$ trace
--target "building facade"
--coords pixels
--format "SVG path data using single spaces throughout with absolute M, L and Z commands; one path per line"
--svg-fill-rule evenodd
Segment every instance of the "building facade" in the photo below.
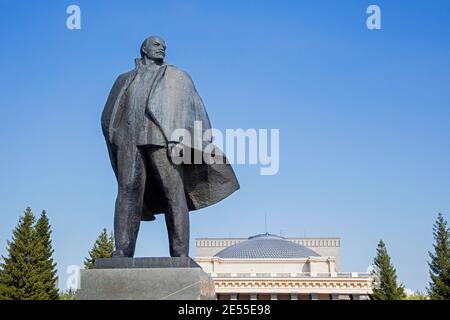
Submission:
M 340 272 L 340 238 L 286 238 L 266 233 L 248 238 L 202 238 L 196 239 L 196 261 L 214 280 L 218 300 L 331 300 L 368 299 L 372 291 L 372 279 L 369 274 L 353 272 Z

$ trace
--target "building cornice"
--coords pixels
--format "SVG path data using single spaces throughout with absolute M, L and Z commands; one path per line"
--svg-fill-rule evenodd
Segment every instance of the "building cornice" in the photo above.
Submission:
M 260 263 L 305 263 L 310 261 L 317 262 L 322 262 L 335 261 L 336 259 L 330 256 L 311 257 L 299 258 L 222 258 L 215 256 L 213 257 L 197 257 L 194 259 L 198 262 L 216 262 L 226 264 L 228 263 L 237 264 Z

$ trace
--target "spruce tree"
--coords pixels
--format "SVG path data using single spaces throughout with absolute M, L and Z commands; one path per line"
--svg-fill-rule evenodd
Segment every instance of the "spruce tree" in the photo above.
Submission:
M 111 258 L 114 250 L 114 242 L 112 234 L 108 235 L 106 228 L 105 227 L 97 239 L 93 247 L 89 252 L 89 257 L 85 259 L 84 265 L 86 269 L 93 269 L 94 267 L 95 260 L 101 258 Z
M 34 255 L 34 233 L 33 226 L 35 219 L 32 209 L 28 207 L 20 219 L 18 224 L 13 231 L 12 241 L 7 241 L 7 245 L 8 257 L 2 257 L 4 261 L 0 266 L 0 299 L 7 300 L 29 300 L 33 298 L 33 282 L 32 277 L 34 265 L 33 257 Z
M 433 227 L 433 234 L 435 242 L 433 246 L 434 252 L 429 252 L 431 260 L 429 263 L 431 281 L 428 290 L 431 299 L 438 300 L 450 300 L 450 253 L 449 230 L 447 226 L 447 222 L 441 213 L 439 213 L 438 217 Z
M 391 259 L 388 253 L 384 243 L 381 239 L 377 248 L 377 254 L 373 261 L 374 269 L 373 273 L 374 279 L 374 285 L 372 299 L 377 300 L 400 300 L 405 299 L 406 295 L 404 291 L 404 287 L 402 285 L 398 285 L 397 280 L 396 270 L 391 263 Z
M 45 210 L 42 213 L 35 226 L 34 238 L 35 246 L 34 255 L 33 259 L 35 263 L 32 273 L 33 293 L 33 299 L 40 300 L 57 300 L 59 297 L 58 290 L 56 286 L 57 282 L 57 278 L 56 263 L 54 263 L 52 256 L 54 252 L 52 248 L 51 233 L 52 233 L 50 224 Z

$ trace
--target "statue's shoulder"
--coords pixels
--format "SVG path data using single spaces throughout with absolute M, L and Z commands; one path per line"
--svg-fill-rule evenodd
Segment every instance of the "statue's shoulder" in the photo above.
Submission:
M 129 71 L 128 71 L 119 75 L 116 80 L 116 83 L 120 83 L 124 82 L 133 74 L 135 70 L 134 69 Z
M 179 68 L 174 65 L 167 64 L 166 67 L 166 74 L 178 80 L 183 80 L 188 82 L 192 82 L 192 80 L 189 74 L 185 71 Z
M 127 81 L 128 78 L 133 75 L 134 70 L 130 70 L 130 71 L 120 74 L 116 79 L 113 85 L 112 90 L 113 94 L 114 92 L 118 93 L 123 86 L 124 86 Z

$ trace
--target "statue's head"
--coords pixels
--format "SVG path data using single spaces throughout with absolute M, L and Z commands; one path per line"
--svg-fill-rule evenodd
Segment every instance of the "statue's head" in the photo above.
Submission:
M 161 37 L 155 36 L 151 36 L 146 39 L 143 42 L 141 46 L 141 56 L 144 60 L 145 57 L 153 61 L 158 63 L 162 63 L 164 61 L 165 55 L 166 46 L 165 42 Z

